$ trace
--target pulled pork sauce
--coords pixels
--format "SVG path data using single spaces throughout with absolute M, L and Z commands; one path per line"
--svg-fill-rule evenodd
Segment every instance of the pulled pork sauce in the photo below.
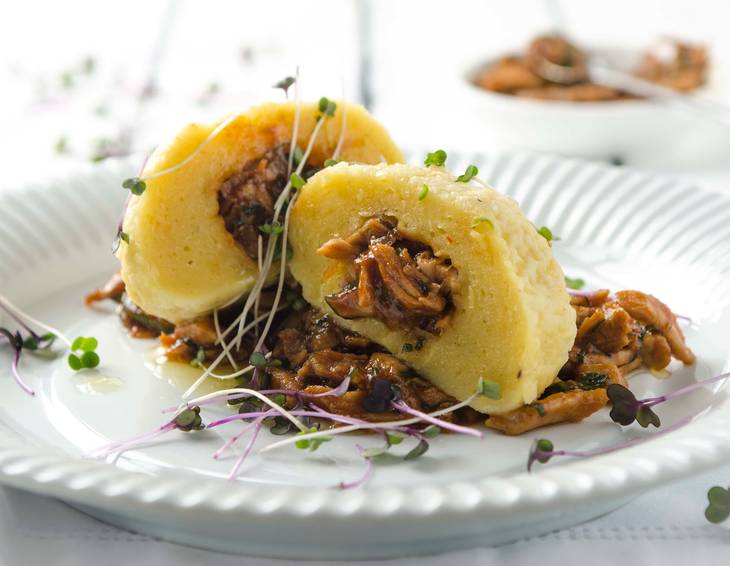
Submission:
M 696 357 L 687 346 L 675 316 L 667 306 L 653 296 L 636 291 L 619 291 L 612 297 L 607 289 L 570 298 L 576 314 L 577 335 L 568 360 L 553 383 L 545 390 L 537 401 L 501 415 L 488 416 L 485 425 L 509 435 L 517 435 L 540 427 L 563 422 L 578 422 L 604 407 L 608 401 L 605 388 L 614 383 L 629 387 L 625 375 L 640 367 L 660 372 L 675 358 L 687 365 L 694 363 Z M 348 391 L 340 397 L 310 398 L 311 402 L 331 413 L 377 422 L 403 418 L 403 414 L 391 409 L 390 402 L 396 395 L 411 408 L 427 412 L 449 407 L 458 401 L 420 376 L 377 344 L 358 334 L 339 327 L 325 314 L 307 306 L 302 309 L 289 308 L 276 318 L 274 331 L 267 345 L 272 351 L 272 357 L 282 362 L 280 367 L 270 366 L 265 369 L 271 387 L 313 394 L 326 392 L 337 387 L 348 375 L 351 381 Z M 214 359 L 221 353 L 212 316 L 176 325 L 146 314 L 129 300 L 120 277 L 116 275 L 103 288 L 88 294 L 86 304 L 108 299 L 117 302 L 120 318 L 132 337 L 159 337 L 169 360 L 188 363 L 203 352 L 205 362 Z M 468 407 L 439 418 L 460 424 L 476 424 L 485 416 Z M 235 305 L 219 313 L 221 327 L 227 327 L 241 309 Z M 246 363 L 254 345 L 245 342 L 241 349 L 230 352 L 237 362 Z M 262 294 L 263 309 L 269 307 L 273 297 L 270 291 Z
M 375 422 L 381 422 L 405 418 L 402 413 L 391 409 L 390 401 L 398 398 L 412 408 L 429 412 L 449 407 L 458 401 L 415 373 L 407 366 L 376 344 L 361 335 L 340 328 L 325 314 L 307 306 L 299 311 L 291 307 L 276 318 L 274 331 L 267 345 L 272 352 L 272 357 L 282 362 L 281 367 L 271 366 L 265 369 L 270 387 L 308 393 L 323 393 L 335 388 L 349 375 L 351 382 L 345 395 L 310 399 L 312 403 L 329 412 Z M 117 275 L 105 287 L 89 294 L 86 299 L 87 305 L 109 298 L 119 304 L 117 311 L 130 336 L 140 338 L 159 337 L 168 361 L 190 363 L 203 353 L 202 361 L 210 362 L 222 352 L 212 315 L 176 325 L 145 314 L 127 298 L 121 278 Z M 483 420 L 483 415 L 467 407 L 440 418 L 461 424 L 474 424 Z M 231 349 L 235 361 L 247 365 L 254 344 L 245 341 L 240 349 Z M 221 328 L 227 327 L 240 311 L 240 305 L 234 305 L 218 313 Z M 260 307 L 268 310 L 273 300 L 273 292 L 263 292 Z M 144 318 L 134 319 L 141 312 Z
M 571 303 L 576 313 L 577 334 L 567 362 L 552 385 L 547 388 L 536 402 L 505 414 L 492 416 L 486 421 L 486 425 L 508 434 L 515 435 L 552 423 L 581 420 L 603 407 L 609 401 L 604 389 L 613 382 L 628 387 L 625 375 L 641 367 L 654 371 L 664 370 L 674 358 L 687 365 L 694 363 L 696 357 L 687 346 L 682 332 L 672 311 L 655 297 L 638 291 L 619 291 L 612 297 L 606 289 L 589 294 L 571 297 Z
M 480 73 L 474 80 L 476 85 L 486 90 L 528 98 L 577 102 L 593 102 L 637 98 L 623 91 L 591 82 L 588 72 L 585 52 L 558 35 L 548 35 L 534 38 L 523 55 L 503 57 Z M 706 82 L 708 58 L 705 48 L 677 41 L 668 40 L 657 50 L 646 52 L 634 74 L 643 79 L 683 92 L 694 90 Z M 567 69 L 574 80 L 572 84 L 551 82 L 545 78 L 545 67 L 551 64 Z
M 404 237 L 397 228 L 397 219 L 384 215 L 369 219 L 349 237 L 332 239 L 321 246 L 317 253 L 331 259 L 348 263 L 350 280 L 340 292 L 327 296 L 326 301 L 336 314 L 346 319 L 373 317 L 379 320 L 391 328 L 409 331 L 414 330 L 438 336 L 447 327 L 454 311 L 453 295 L 459 288 L 458 272 L 449 259 L 436 256 L 429 246 Z

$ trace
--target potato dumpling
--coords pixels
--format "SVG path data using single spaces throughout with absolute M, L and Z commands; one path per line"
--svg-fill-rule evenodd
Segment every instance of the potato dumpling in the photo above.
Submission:
M 122 243 L 118 251 L 123 279 L 130 298 L 147 313 L 176 323 L 204 315 L 244 294 L 252 288 L 258 274 L 257 255 L 259 228 L 271 219 L 274 202 L 288 180 L 287 171 L 296 107 L 293 102 L 263 104 L 239 115 L 205 145 L 191 161 L 179 169 L 147 181 L 145 193 L 131 198 L 123 223 L 130 242 Z M 304 173 L 311 174 L 334 154 L 342 129 L 342 120 L 346 125 L 338 159 L 362 163 L 401 162 L 403 156 L 383 127 L 359 105 L 339 104 L 333 117 L 326 120 L 315 142 Z M 195 151 L 221 122 L 210 124 L 189 124 L 168 143 L 157 148 L 144 168 L 143 178 L 179 164 Z M 297 142 L 302 151 L 306 148 L 320 112 L 317 104 L 301 104 Z
M 292 274 L 302 286 L 305 300 L 334 317 L 337 323 L 380 344 L 447 393 L 463 401 L 475 391 L 480 377 L 501 384 L 501 399 L 478 397 L 471 405 L 481 412 L 500 414 L 534 401 L 555 377 L 567 358 L 575 337 L 575 313 L 571 307 L 562 272 L 548 244 L 513 201 L 491 189 L 460 183 L 442 169 L 399 165 L 364 165 L 341 163 L 314 174 L 301 191 L 291 213 Z

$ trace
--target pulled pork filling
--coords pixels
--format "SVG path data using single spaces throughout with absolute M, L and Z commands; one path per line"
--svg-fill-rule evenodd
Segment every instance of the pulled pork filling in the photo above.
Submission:
M 314 398 L 311 402 L 330 412 L 374 422 L 396 420 L 403 415 L 391 407 L 391 401 L 401 400 L 415 410 L 432 411 L 449 407 L 458 401 L 418 375 L 402 362 L 363 336 L 339 327 L 326 315 L 303 303 L 298 295 L 298 289 L 292 288 L 287 294 L 293 306 L 278 315 L 267 345 L 277 363 L 269 365 L 258 379 L 259 388 L 285 389 L 307 393 L 321 393 L 334 389 L 346 378 L 350 378 L 349 390 L 343 396 Z M 118 315 L 132 337 L 159 337 L 168 360 L 186 363 L 197 361 L 210 362 L 222 352 L 212 315 L 175 325 L 145 314 L 128 299 L 120 276 L 115 276 L 105 287 L 87 295 L 87 305 L 109 298 L 118 303 Z M 473 424 L 483 420 L 483 415 L 467 407 L 440 418 L 461 424 Z M 230 350 L 234 360 L 246 365 L 255 345 L 245 337 L 241 348 Z M 240 312 L 240 305 L 233 305 L 218 313 L 220 328 L 226 328 Z M 265 310 L 272 305 L 273 293 L 265 291 L 261 296 L 260 307 Z M 142 318 L 136 319 L 131 314 L 141 313 Z
M 574 296 L 570 300 L 576 313 L 577 335 L 568 360 L 552 384 L 548 386 L 537 401 L 504 414 L 487 416 L 486 426 L 510 435 L 517 435 L 543 426 L 564 422 L 578 422 L 604 407 L 608 401 L 606 389 L 611 383 L 629 387 L 625 375 L 641 367 L 660 372 L 675 358 L 685 364 L 692 364 L 695 359 L 671 310 L 655 297 L 636 291 L 621 291 L 610 296 L 608 289 Z M 345 395 L 311 398 L 311 402 L 328 412 L 375 422 L 396 420 L 402 416 L 390 403 L 400 399 L 413 409 L 429 412 L 448 407 L 458 402 L 381 347 L 363 336 L 340 327 L 328 316 L 302 302 L 298 288 L 292 287 L 287 294 L 292 306 L 278 315 L 267 345 L 277 363 L 270 363 L 257 381 L 258 387 L 290 390 L 310 394 L 323 393 L 334 389 L 349 377 L 351 382 Z M 87 305 L 106 299 L 117 301 L 119 316 L 133 337 L 159 337 L 170 361 L 212 361 L 222 352 L 212 315 L 176 325 L 146 314 L 129 300 L 118 274 L 104 287 L 88 295 Z M 440 417 L 459 424 L 474 424 L 486 417 L 468 407 Z M 249 339 L 230 353 L 236 362 L 247 363 L 254 346 Z M 387 234 L 395 225 L 380 223 L 358 233 L 368 244 L 375 233 Z M 218 313 L 220 326 L 226 328 L 240 311 L 240 305 L 234 305 Z M 356 239 L 329 242 L 332 248 L 353 254 L 348 246 L 360 251 L 362 246 Z M 260 307 L 269 309 L 273 298 L 271 292 L 263 292 Z
M 288 182 L 289 144 L 281 144 L 265 152 L 260 158 L 248 161 L 239 172 L 229 177 L 222 183 L 218 194 L 219 214 L 223 219 L 227 230 L 250 258 L 256 260 L 258 256 L 258 238 L 262 235 L 264 248 L 268 237 L 260 231 L 260 227 L 272 221 L 274 214 L 274 204 Z M 308 168 L 303 173 L 305 179 L 317 171 L 313 168 Z
M 326 297 L 326 301 L 336 314 L 346 319 L 371 317 L 376 318 L 391 328 L 422 331 L 434 335 L 440 335 L 448 325 L 454 311 L 453 295 L 459 288 L 458 272 L 448 258 L 436 256 L 429 246 L 405 237 L 398 230 L 396 218 L 383 215 L 366 221 L 364 225 L 348 237 L 332 239 L 321 246 L 318 253 L 331 259 L 347 262 L 349 269 L 349 281 L 341 291 Z
M 605 390 L 612 382 L 628 387 L 625 375 L 642 366 L 654 371 L 664 370 L 674 357 L 688 366 L 696 360 L 693 352 L 688 348 L 675 316 L 666 305 L 651 295 L 632 290 L 620 291 L 612 296 L 606 289 L 571 297 L 571 303 L 576 313 L 577 335 L 567 361 L 556 379 L 535 402 L 505 414 L 492 416 L 486 422 L 486 426 L 514 435 L 553 423 L 579 421 L 602 408 L 609 401 Z

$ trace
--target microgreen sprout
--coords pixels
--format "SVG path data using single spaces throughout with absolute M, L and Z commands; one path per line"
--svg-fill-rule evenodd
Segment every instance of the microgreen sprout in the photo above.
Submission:
M 288 91 L 291 86 L 295 84 L 296 80 L 293 76 L 288 76 L 276 82 L 273 86 L 273 88 L 283 90 L 284 94 L 288 99 Z
M 445 164 L 447 157 L 447 153 L 443 150 L 440 149 L 433 152 L 428 153 L 424 161 L 424 166 L 434 166 L 441 167 Z
M 292 155 L 293 164 L 298 165 L 302 162 L 303 158 L 303 152 L 301 148 L 298 144 L 297 146 L 295 143 Z
M 270 234 L 280 235 L 284 230 L 284 228 L 279 221 L 272 221 L 274 222 L 264 224 L 260 226 L 259 225 L 259 229 L 262 233 L 272 235 Z
M 549 243 L 561 239 L 555 236 L 554 236 L 551 230 L 547 226 L 543 226 L 535 230 Z
M 100 362 L 100 358 L 96 351 L 98 344 L 97 339 L 92 337 L 77 337 L 73 342 L 70 348 L 70 352 L 67 358 L 68 365 L 75 371 L 79 371 L 83 369 L 92 369 L 98 366 Z
M 335 159 L 326 159 L 324 162 L 324 167 L 326 168 L 335 165 L 340 162 L 339 160 Z
M 318 104 L 319 111 L 321 112 L 323 116 L 327 116 L 331 117 L 334 116 L 337 106 L 335 102 L 330 100 L 326 97 L 321 97 Z
M 296 173 L 292 173 L 290 177 L 290 181 L 293 188 L 298 190 L 302 188 L 305 184 L 305 180 L 298 174 Z
M 572 278 L 565 275 L 565 282 L 566 286 L 570 289 L 576 290 L 580 290 L 584 288 L 586 282 L 581 278 Z
M 137 196 L 141 195 L 145 192 L 146 188 L 146 182 L 139 177 L 134 177 L 123 180 L 122 187 L 129 190 L 133 194 Z
M 619 424 L 626 426 L 636 421 L 643 427 L 651 425 L 658 427 L 662 424 L 659 417 L 651 408 L 671 399 L 684 395 L 698 389 L 702 388 L 706 385 L 726 380 L 730 377 L 730 373 L 725 373 L 690 384 L 679 389 L 660 396 L 637 400 L 634 394 L 627 388 L 619 384 L 612 384 L 607 387 L 606 392 L 613 406 L 610 412 L 610 418 Z
M 429 187 L 428 185 L 424 183 L 420 189 L 418 195 L 418 200 L 421 201 L 425 200 L 429 192 Z
M 707 492 L 708 505 L 705 511 L 705 516 L 708 521 L 712 523 L 720 523 L 726 521 L 730 515 L 730 489 L 726 489 L 720 486 L 714 486 Z
M 316 451 L 322 443 L 332 440 L 330 437 L 324 436 L 313 438 L 303 438 L 295 441 L 295 446 L 300 449 L 306 449 L 310 451 Z M 316 427 L 312 427 L 307 431 L 300 431 L 296 436 L 302 436 L 308 433 L 313 433 L 318 432 L 319 429 Z
M 597 456 L 610 453 L 644 443 L 677 430 L 684 426 L 691 421 L 691 417 L 687 417 L 660 431 L 650 434 L 646 434 L 619 444 L 606 447 L 602 447 L 590 450 L 556 450 L 552 442 L 548 439 L 536 439 L 533 443 L 528 454 L 527 469 L 530 472 L 535 462 L 546 463 L 554 457 L 565 456 L 579 458 L 585 458 Z
M 473 179 L 478 173 L 478 169 L 475 165 L 471 164 L 466 167 L 465 173 L 457 177 L 456 182 L 467 183 Z
M 471 224 L 472 229 L 476 228 L 481 225 L 484 224 L 488 225 L 489 227 L 493 228 L 494 226 L 490 219 L 486 217 L 476 217 L 472 222 L 472 226 Z

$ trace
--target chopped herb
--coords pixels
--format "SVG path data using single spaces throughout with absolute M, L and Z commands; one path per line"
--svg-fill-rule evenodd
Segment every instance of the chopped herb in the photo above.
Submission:
M 339 160 L 335 159 L 328 159 L 324 161 L 324 166 L 325 168 L 328 167 L 335 165 L 340 162 Z
M 478 173 L 478 169 L 475 165 L 471 164 L 466 167 L 465 173 L 457 177 L 456 182 L 467 183 L 473 179 Z
M 533 409 L 537 412 L 540 417 L 544 417 L 546 413 L 545 409 L 542 403 L 537 402 L 533 402 L 527 405 L 527 406 Z
M 577 381 L 580 389 L 587 390 L 591 390 L 605 387 L 608 381 L 608 375 L 606 374 L 595 372 L 592 372 L 581 375 Z
M 124 188 L 130 190 L 131 193 L 138 196 L 142 195 L 145 191 L 146 187 L 145 181 L 138 177 L 132 177 L 134 178 L 129 178 L 123 181 L 122 186 Z
M 481 395 L 496 400 L 501 399 L 501 385 L 498 383 L 488 379 L 480 378 L 478 383 L 477 392 Z
M 429 166 L 433 165 L 439 167 L 443 166 L 446 162 L 447 156 L 446 151 L 439 149 L 434 152 L 428 153 L 424 161 L 424 166 Z
M 319 101 L 318 106 L 319 110 L 323 116 L 333 117 L 335 113 L 336 109 L 336 102 L 332 101 L 325 97 L 321 97 Z
M 583 289 L 585 285 L 585 281 L 581 278 L 572 278 L 566 276 L 565 279 L 566 286 L 571 289 L 578 290 Z
M 424 183 L 419 191 L 418 195 L 418 199 L 419 201 L 423 201 L 427 196 L 429 192 L 429 187 L 428 185 Z
M 293 188 L 297 189 L 297 190 L 302 188 L 305 184 L 304 180 L 301 176 L 294 172 L 294 173 L 291 174 L 290 179 L 291 184 Z
M 120 239 L 126 243 L 129 244 L 130 240 L 128 233 L 121 231 L 119 234 Z
M 482 224 L 486 224 L 492 228 L 494 227 L 494 226 L 490 219 L 485 217 L 476 217 L 473 221 L 471 227 L 475 228 Z

